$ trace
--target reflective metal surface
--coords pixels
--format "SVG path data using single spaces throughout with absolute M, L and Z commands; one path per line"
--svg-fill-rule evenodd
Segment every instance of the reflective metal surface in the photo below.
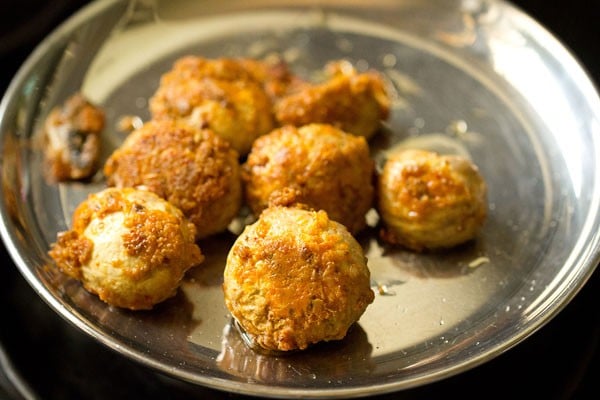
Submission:
M 560 311 L 590 276 L 599 259 L 600 101 L 588 78 L 566 50 L 533 21 L 504 3 L 485 1 L 374 1 L 367 8 L 358 3 L 330 2 L 253 2 L 209 3 L 184 1 L 99 2 L 87 8 L 45 41 L 29 59 L 10 86 L 0 108 L 2 173 L 2 234 L 7 247 L 25 278 L 59 314 L 99 341 L 137 361 L 183 380 L 215 388 L 265 396 L 342 397 L 380 393 L 420 385 L 453 375 L 487 361 L 525 339 Z M 480 168 L 489 185 L 490 212 L 486 226 L 474 243 L 446 253 L 425 255 L 387 248 L 377 241 L 376 227 L 357 237 L 365 247 L 377 295 L 375 301 L 343 342 L 322 345 L 288 357 L 269 357 L 249 351 L 230 327 L 220 288 L 225 255 L 236 235 L 226 234 L 199 243 L 208 258 L 204 265 L 190 272 L 178 296 L 150 312 L 134 313 L 109 308 L 65 277 L 46 267 L 48 246 L 69 223 L 72 210 L 86 194 L 99 189 L 104 183 L 48 185 L 43 179 L 38 139 L 40 123 L 51 108 L 79 88 L 107 110 L 106 154 L 124 138 L 115 128 L 120 116 L 133 114 L 147 119 L 147 99 L 156 88 L 159 77 L 179 55 L 191 53 L 212 57 L 245 55 L 259 57 L 274 52 L 285 55 L 297 72 L 308 76 L 329 60 L 346 57 L 359 67 L 383 70 L 394 90 L 394 107 L 388 127 L 370 143 L 377 159 L 396 143 L 425 146 L 469 155 Z

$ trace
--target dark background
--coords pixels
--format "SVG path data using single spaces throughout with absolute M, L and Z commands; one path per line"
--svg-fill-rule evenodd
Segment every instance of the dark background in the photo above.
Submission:
M 133 399 L 242 398 L 236 395 L 189 385 L 158 374 L 116 353 L 93 340 L 63 320 L 43 302 L 25 281 L 12 263 L 4 247 L 0 244 L 1 264 L 0 275 L 0 364 L 5 367 L 0 376 L 0 399 L 38 398 L 43 399 Z M 493 360 L 454 377 L 421 387 L 381 396 L 376 399 L 485 398 L 521 398 L 528 396 L 537 399 L 583 399 L 600 398 L 600 378 L 598 344 L 600 336 L 600 321 L 598 296 L 600 273 L 600 268 L 562 312 L 529 338 Z M 0 7 L 0 94 L 4 92 L 18 68 L 39 41 L 57 25 L 87 2 L 82 0 L 37 1 L 33 0 L 2 0 Z M 535 18 L 559 39 L 583 65 L 597 85 L 600 81 L 600 0 L 519 0 L 512 2 Z

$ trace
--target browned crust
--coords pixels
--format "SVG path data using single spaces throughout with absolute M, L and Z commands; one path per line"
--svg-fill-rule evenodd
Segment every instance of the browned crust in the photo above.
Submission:
M 345 228 L 329 219 L 324 211 L 317 212 L 285 207 L 272 207 L 264 211 L 260 219 L 243 233 L 231 249 L 226 268 L 224 286 L 228 308 L 250 336 L 254 337 L 260 346 L 273 350 L 284 350 L 303 349 L 311 344 L 324 340 L 336 340 L 344 337 L 350 325 L 357 321 L 374 298 L 374 294 L 370 287 L 369 272 L 361 247 Z
M 311 85 L 304 85 L 294 92 L 281 98 L 274 106 L 276 121 L 281 125 L 289 124 L 299 126 L 311 123 L 325 123 L 333 125 L 349 133 L 364 136 L 368 139 L 378 130 L 381 121 L 389 118 L 390 102 L 382 77 L 375 71 L 357 73 L 354 69 L 342 62 L 328 64 L 331 76 L 324 82 Z
M 290 205 L 301 203 L 313 208 L 326 210 L 329 217 L 345 225 L 353 234 L 366 227 L 365 214 L 372 207 L 374 192 L 373 182 L 374 164 L 370 157 L 368 145 L 364 137 L 351 135 L 329 125 L 321 124 L 313 124 L 302 127 L 286 126 L 278 129 L 256 140 L 250 153 L 242 168 L 242 179 L 244 183 L 246 200 L 256 216 L 269 205 Z
M 123 144 L 106 161 L 104 169 L 108 185 L 119 187 L 137 187 L 142 186 L 164 198 L 181 209 L 188 218 L 196 225 L 199 239 L 224 230 L 241 207 L 242 195 L 240 169 L 237 152 L 224 140 L 209 130 L 202 130 L 174 120 L 148 121 L 142 128 L 131 133 Z

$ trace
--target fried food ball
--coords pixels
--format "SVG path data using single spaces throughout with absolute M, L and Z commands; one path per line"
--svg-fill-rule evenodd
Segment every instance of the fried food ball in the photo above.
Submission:
M 107 188 L 97 193 L 93 193 L 77 207 L 74 213 L 70 230 L 59 233 L 49 252 L 59 269 L 69 276 L 80 281 L 86 290 L 99 296 L 101 300 L 113 306 L 135 310 L 150 309 L 158 303 L 176 294 L 179 284 L 187 270 L 201 263 L 204 259 L 200 249 L 194 242 L 195 226 L 184 217 L 180 210 L 152 192 L 130 188 Z
M 377 197 L 377 207 L 384 224 L 381 239 L 391 244 L 397 244 L 416 251 L 432 250 L 452 247 L 473 239 L 484 223 L 487 212 L 487 186 L 477 167 L 469 160 L 459 155 L 442 155 L 431 151 L 408 149 L 390 153 L 378 178 Z
M 303 349 L 317 342 L 343 339 L 349 327 L 359 319 L 374 298 L 374 294 L 370 287 L 370 273 L 362 248 L 344 226 L 329 219 L 325 210 L 313 211 L 292 207 L 273 206 L 265 210 L 254 224 L 248 225 L 233 245 L 227 257 L 223 284 L 226 306 L 244 331 L 259 346 L 267 350 L 284 351 Z
M 162 121 L 149 121 L 129 135 L 119 148 L 112 153 L 104 165 L 104 172 L 109 186 L 124 187 L 143 187 L 161 196 L 183 211 L 184 215 L 196 226 L 197 240 L 226 230 L 232 219 L 237 215 L 242 203 L 242 187 L 238 155 L 229 143 L 209 130 L 196 128 L 181 121 L 171 120 Z
M 66 100 L 64 104 L 52 110 L 45 121 L 44 128 L 44 152 L 46 167 L 46 177 L 52 181 L 78 180 L 88 178 L 94 174 L 97 170 L 100 152 L 100 136 L 105 124 L 105 115 L 102 109 L 88 101 L 82 93 L 76 93 Z
M 324 82 L 311 85 L 300 85 L 298 90 L 280 99 L 274 106 L 275 118 L 280 125 L 290 124 L 300 126 L 312 123 L 326 123 L 334 125 L 347 132 L 370 139 L 379 128 L 381 120 L 389 118 L 390 102 L 382 77 L 375 71 L 360 73 L 347 61 L 330 62 L 326 67 L 328 78 Z
M 151 98 L 149 104 L 151 114 L 154 119 L 182 119 L 199 128 L 209 128 L 217 134 L 230 142 L 240 155 L 245 155 L 249 150 L 253 141 L 259 136 L 272 130 L 274 126 L 271 102 L 261 83 L 237 60 L 224 58 L 210 59 L 194 56 L 185 56 L 175 61 L 172 69 L 162 75 L 159 86 Z
M 365 214 L 373 206 L 374 190 L 373 180 L 374 174 L 374 163 L 369 154 L 369 148 L 365 138 L 349 134 L 327 124 L 311 124 L 299 128 L 292 126 L 284 126 L 256 140 L 246 161 L 242 166 L 242 180 L 244 184 L 246 201 L 256 216 L 270 205 L 285 205 L 304 204 L 312 208 L 325 210 L 332 219 L 343 224 L 354 234 L 366 227 Z

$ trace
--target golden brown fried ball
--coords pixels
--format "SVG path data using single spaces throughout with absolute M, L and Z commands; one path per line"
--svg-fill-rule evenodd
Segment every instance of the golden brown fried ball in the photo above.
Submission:
M 240 209 L 242 201 L 242 188 L 238 155 L 228 142 L 206 129 L 198 129 L 179 120 L 148 121 L 139 129 L 131 133 L 120 147 L 115 150 L 105 163 L 104 170 L 109 186 L 124 187 L 143 187 L 161 196 L 182 210 L 184 214 L 196 227 L 198 239 L 224 231 Z
M 262 85 L 237 59 L 209 59 L 193 56 L 185 56 L 176 61 L 171 70 L 161 76 L 159 87 L 150 100 L 150 111 L 153 119 L 182 119 L 199 128 L 210 128 L 217 134 L 230 142 L 240 155 L 247 154 L 254 139 L 272 130 L 274 124 L 271 102 Z
M 129 188 L 109 188 L 100 192 L 92 194 L 78 206 L 73 215 L 71 230 L 61 232 L 49 252 L 59 269 L 73 278 L 79 280 L 86 289 L 110 305 L 135 310 L 152 308 L 156 304 L 174 295 L 187 269 L 202 263 L 203 259 L 200 249 L 194 242 L 195 228 L 176 207 L 151 192 Z
M 382 238 L 388 243 L 401 245 L 416 251 L 449 248 L 465 242 L 474 238 L 483 224 L 487 213 L 487 186 L 477 167 L 468 159 L 455 155 L 441 155 L 431 151 L 409 149 L 390 153 L 379 177 L 377 200 L 378 210 L 384 223 Z
M 354 234 L 366 227 L 365 214 L 373 206 L 374 190 L 373 180 L 374 174 L 374 163 L 369 154 L 369 148 L 365 138 L 349 134 L 327 124 L 312 124 L 301 127 L 287 126 L 275 130 L 257 139 L 242 168 L 242 179 L 244 183 L 246 200 L 256 216 L 270 205 L 285 205 L 304 204 L 312 208 L 325 210 L 330 218 L 343 224 Z
M 359 73 L 347 61 L 339 61 L 328 64 L 327 69 L 329 76 L 327 80 L 322 83 L 300 86 L 298 90 L 291 94 L 285 96 L 275 104 L 274 109 L 276 119 L 280 125 L 290 124 L 300 126 L 312 123 L 326 123 L 334 125 L 345 131 L 353 134 L 371 138 L 379 128 L 381 121 L 387 119 L 389 115 L 390 103 L 382 77 L 375 71 Z
M 256 344 L 267 350 L 286 351 L 305 348 L 317 342 L 343 339 L 351 325 L 359 319 L 374 298 L 374 294 L 370 287 L 370 274 L 362 248 L 344 226 L 329 219 L 325 211 L 312 211 L 291 207 L 270 207 L 263 212 L 257 222 L 246 227 L 229 252 L 225 269 L 223 285 L 226 305 L 235 319 Z
M 103 110 L 90 102 L 80 93 L 76 93 L 68 98 L 62 106 L 54 108 L 49 115 L 44 124 L 44 150 L 47 178 L 52 181 L 78 180 L 88 178 L 94 174 L 97 170 L 101 144 L 101 134 L 105 124 L 105 115 Z

